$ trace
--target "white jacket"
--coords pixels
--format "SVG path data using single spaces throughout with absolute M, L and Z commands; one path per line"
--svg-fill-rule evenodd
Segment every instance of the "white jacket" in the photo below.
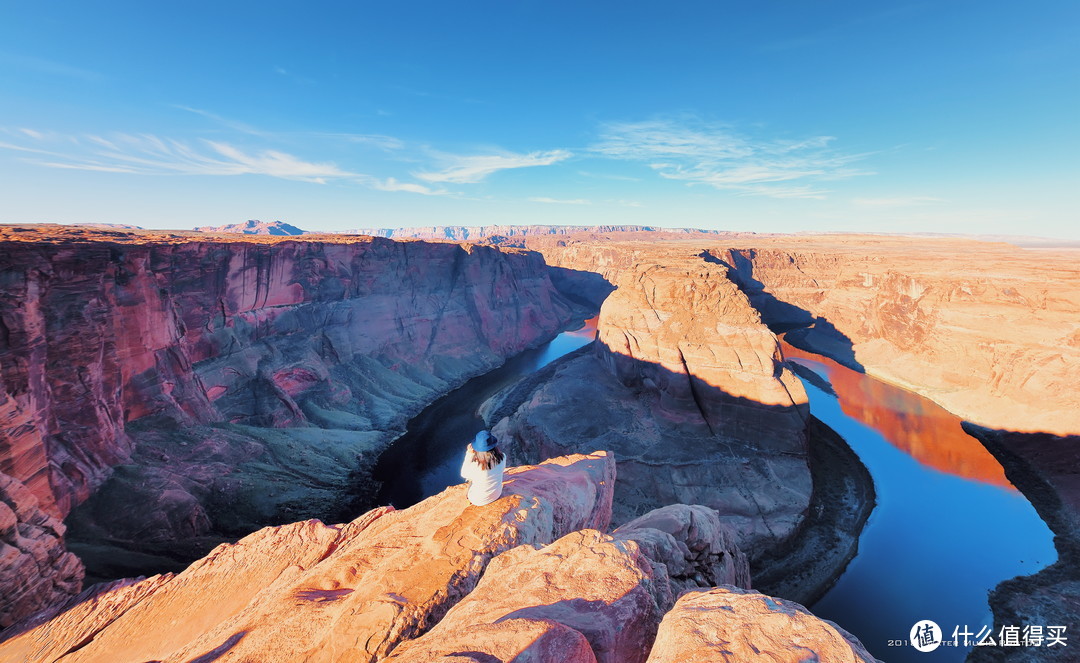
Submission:
M 473 458 L 473 451 L 471 443 L 466 450 L 461 472 L 461 476 L 469 482 L 468 498 L 472 504 L 479 506 L 485 505 L 495 501 L 501 496 L 503 478 L 506 462 L 505 455 L 501 462 L 490 470 L 483 469 Z

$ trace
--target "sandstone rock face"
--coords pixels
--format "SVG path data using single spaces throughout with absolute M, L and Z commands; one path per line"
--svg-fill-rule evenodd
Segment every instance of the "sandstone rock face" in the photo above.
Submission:
M 533 252 L 326 236 L 314 243 L 258 235 L 241 241 L 140 231 L 2 228 L 0 238 L 0 470 L 26 486 L 49 516 L 69 517 L 70 535 L 80 541 L 112 541 L 150 555 L 189 545 L 198 557 L 224 537 L 239 537 L 261 526 L 316 516 L 341 518 L 348 501 L 365 497 L 347 494 L 411 415 L 438 394 L 560 331 L 580 311 L 553 288 L 542 258 Z
M 800 381 L 785 367 L 776 337 L 765 327 L 745 296 L 726 276 L 726 270 L 692 255 L 681 259 L 668 256 L 663 264 L 645 262 L 610 272 L 619 288 L 604 301 L 598 324 L 599 335 L 594 355 L 574 358 L 560 365 L 549 380 L 524 397 L 518 410 L 495 426 L 495 434 L 527 463 L 600 445 L 615 451 L 621 479 L 615 494 L 615 522 L 623 523 L 664 504 L 691 503 L 716 508 L 737 533 L 739 547 L 753 557 L 787 542 L 795 533 L 809 504 L 812 487 L 807 459 L 806 432 L 808 412 L 807 398 Z
M 845 235 L 802 236 L 727 234 L 720 237 L 662 238 L 630 234 L 603 236 L 528 237 L 525 245 L 544 254 L 549 264 L 564 269 L 594 272 L 613 282 L 641 261 L 663 264 L 692 255 L 731 268 L 731 278 L 740 285 L 769 324 L 812 327 L 788 334 L 790 341 L 931 398 L 955 414 L 991 428 L 1062 435 L 1080 433 L 1080 394 L 1070 387 L 1071 370 L 1080 360 L 1080 335 L 1075 322 L 1080 316 L 1080 252 L 1073 248 L 1030 248 L 966 239 Z
M 1055 534 L 1054 543 L 1058 556 L 1057 562 L 1032 575 L 1003 580 L 990 594 L 990 604 L 994 614 L 995 630 L 1016 624 L 1074 625 L 1080 617 L 1080 474 L 1076 461 L 1080 446 L 1080 436 L 1058 436 L 1001 431 L 965 424 L 964 429 L 980 440 L 1002 463 L 1009 479 L 1029 498 L 1041 517 Z M 973 663 L 995 662 L 1026 663 L 1037 661 L 1068 661 L 1075 658 L 1075 653 L 1057 651 L 1063 647 L 1052 648 L 1018 647 L 978 648 L 971 658 Z
M 0 632 L 0 654 L 13 661 L 55 661 L 82 644 L 90 641 L 95 635 L 146 597 L 174 578 L 171 573 L 148 578 L 124 579 L 94 585 L 76 595 L 54 603 L 50 607 L 16 623 L 6 631 Z
M 647 663 L 711 663 L 719 661 L 759 661 L 773 663 L 801 663 L 805 661 L 827 661 L 831 663 L 872 663 L 877 662 L 855 638 L 831 622 L 816 618 L 799 604 L 732 587 L 719 587 L 706 590 L 689 591 L 681 596 L 675 606 L 663 619 Z
M 812 328 L 789 335 L 789 341 L 844 362 L 861 366 L 869 373 L 927 396 L 957 415 L 994 428 L 1062 435 L 1080 433 L 1080 395 L 1073 389 L 1075 368 L 1080 362 L 1080 335 L 1075 324 L 1080 317 L 1080 251 L 1024 249 L 1009 245 L 974 242 L 872 238 L 826 241 L 819 238 L 797 242 L 776 240 L 712 253 L 733 267 L 733 277 L 742 283 L 769 322 L 812 323 Z
M 65 551 L 63 537 L 66 528 L 59 520 L 40 509 L 36 496 L 20 482 L 0 472 L 0 628 L 8 627 L 19 617 L 39 610 L 80 590 L 83 577 L 83 565 L 74 555 Z
M 232 545 L 226 544 L 176 577 L 161 577 L 99 593 L 49 621 L 29 623 L 0 645 L 0 660 L 22 655 L 33 661 L 186 662 L 208 656 L 217 661 L 374 661 L 383 658 L 402 641 L 417 637 L 442 617 L 450 607 L 473 589 L 492 557 L 522 544 L 540 546 L 581 528 L 605 528 L 610 517 L 615 465 L 610 455 L 600 452 L 591 455 L 559 458 L 539 466 L 509 470 L 503 498 L 485 507 L 473 507 L 465 496 L 465 485 L 455 486 L 405 511 L 379 508 L 345 525 L 328 526 L 314 520 L 261 530 Z M 566 632 L 549 635 L 547 642 L 566 643 Z
M 700 418 L 711 433 L 722 437 L 751 440 L 756 446 L 788 449 L 804 429 L 810 408 L 800 380 L 785 366 L 776 336 L 766 327 L 741 291 L 727 277 L 726 271 L 706 262 L 695 264 L 643 264 L 616 281 L 618 288 L 603 304 L 598 325 L 598 357 L 623 384 L 635 390 L 655 391 L 665 414 L 675 419 Z
M 750 588 L 751 581 L 747 559 L 736 543 L 734 532 L 720 520 L 716 511 L 700 505 L 677 504 L 662 507 L 624 524 L 613 532 L 616 538 L 633 540 L 645 548 L 650 559 L 664 564 L 674 595 L 695 587 L 709 587 L 722 584 Z
M 665 578 L 661 578 L 639 546 L 629 541 L 616 541 L 594 529 L 572 533 L 541 549 L 522 546 L 505 553 L 493 560 L 481 582 L 469 596 L 451 610 L 443 621 L 426 635 L 399 648 L 389 660 L 418 663 L 429 660 L 446 649 L 442 634 L 458 635 L 480 625 L 499 624 L 504 620 L 524 620 L 541 623 L 552 622 L 566 626 L 583 635 L 598 663 L 641 663 L 650 648 L 657 624 L 673 600 Z M 483 650 L 484 642 L 473 645 Z
M 714 511 L 699 506 L 675 505 L 649 514 L 609 536 L 592 529 L 572 533 L 545 547 L 519 546 L 494 559 L 476 589 L 447 613 L 446 617 L 427 634 L 396 649 L 388 662 L 419 663 L 466 652 L 479 660 L 509 661 L 524 651 L 539 661 L 596 661 L 600 663 L 641 663 L 649 653 L 658 623 L 682 587 L 704 587 L 716 575 L 748 583 L 748 565 Z M 565 643 L 568 648 L 565 659 L 546 644 L 538 647 L 531 642 L 537 632 L 549 641 Z M 567 631 L 584 637 L 585 649 Z M 654 529 L 653 524 L 674 532 Z

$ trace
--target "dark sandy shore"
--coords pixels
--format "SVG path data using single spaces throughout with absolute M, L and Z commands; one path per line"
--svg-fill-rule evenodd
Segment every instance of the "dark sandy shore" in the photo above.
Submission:
M 843 572 L 857 552 L 860 534 L 876 503 L 873 480 L 867 469 L 841 436 L 816 418 L 811 417 L 809 428 L 810 467 L 813 484 L 813 494 L 807 516 L 789 548 L 758 559 L 752 566 L 751 573 L 754 588 L 764 593 L 811 605 L 825 594 Z

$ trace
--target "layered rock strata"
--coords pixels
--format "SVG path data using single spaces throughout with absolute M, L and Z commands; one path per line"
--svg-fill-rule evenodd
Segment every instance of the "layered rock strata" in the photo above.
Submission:
M 83 566 L 75 556 L 65 550 L 63 538 L 65 529 L 61 522 L 41 509 L 35 496 L 20 482 L 0 472 L 0 587 L 3 591 L 0 607 L 0 626 L 6 626 L 19 617 L 42 609 L 79 591 L 83 578 Z
M 547 381 L 526 394 L 519 394 L 520 408 L 494 426 L 495 434 L 527 462 L 598 446 L 615 450 L 622 479 L 615 494 L 615 521 L 621 524 L 665 503 L 697 503 L 716 509 L 738 534 L 738 545 L 753 557 L 787 542 L 799 527 L 808 506 L 812 487 L 807 457 L 806 430 L 809 406 L 800 381 L 786 367 L 776 339 L 722 268 L 693 258 L 679 262 L 645 263 L 614 273 L 618 289 L 604 301 L 598 323 L 599 336 L 593 353 L 560 364 Z
M 685 624 L 694 596 L 721 594 L 727 607 L 701 606 L 694 618 L 696 631 L 718 656 L 718 643 L 727 640 L 768 660 L 792 660 L 797 647 L 823 655 L 842 654 L 843 632 L 788 603 L 753 593 L 746 605 L 737 603 L 748 583 L 746 560 L 715 512 L 702 506 L 674 505 L 649 513 L 607 535 L 615 477 L 614 459 L 603 451 L 509 470 L 503 498 L 482 508 L 470 505 L 459 485 L 406 510 L 376 509 L 345 525 L 327 526 L 312 520 L 261 530 L 234 544 L 226 544 L 182 573 L 104 584 L 0 633 L 0 659 L 39 663 L 88 661 L 180 663 L 194 661 L 372 661 L 585 663 L 699 659 L 704 643 L 687 639 Z M 763 601 L 772 611 L 755 609 Z M 848 651 L 862 650 L 854 641 Z
M 726 235 L 721 238 L 653 237 L 644 233 L 599 236 L 595 234 L 527 238 L 527 246 L 544 254 L 550 266 L 599 274 L 613 282 L 643 260 L 661 264 L 694 256 L 725 267 L 769 325 L 805 328 L 787 336 L 790 341 L 933 399 L 953 413 L 990 428 L 1063 435 L 1080 433 L 1080 394 L 1070 387 L 1073 368 L 1080 362 L 1080 252 L 1067 246 L 1034 248 L 969 239 L 867 235 Z
M 71 534 L 89 555 L 137 567 L 142 555 L 198 556 L 225 537 L 238 537 L 261 526 L 315 516 L 339 520 L 349 502 L 363 502 L 375 488 L 362 480 L 365 471 L 413 413 L 451 387 L 554 335 L 582 312 L 552 285 L 542 258 L 536 253 L 454 245 L 328 237 L 314 243 L 266 237 L 228 241 L 139 231 L 2 229 L 0 242 L 0 471 L 25 485 L 47 515 L 68 518 Z M 0 587 L 0 604 L 7 604 L 7 590 Z
M 998 244 L 920 241 L 917 248 L 909 242 L 869 240 L 862 244 L 768 246 L 712 252 L 732 267 L 732 276 L 744 286 L 769 323 L 811 325 L 789 336 L 789 341 L 925 395 L 959 416 L 993 428 L 1064 435 L 1080 433 L 1080 398 L 1071 387 L 1080 357 L 1080 270 L 1077 252 L 1033 250 Z

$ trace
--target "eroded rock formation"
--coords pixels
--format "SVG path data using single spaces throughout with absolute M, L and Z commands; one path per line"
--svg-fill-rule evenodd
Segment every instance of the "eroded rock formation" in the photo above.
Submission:
M 75 556 L 65 550 L 63 538 L 65 527 L 59 520 L 40 509 L 36 497 L 20 482 L 0 472 L 0 589 L 0 627 L 8 625 L 19 617 L 38 611 L 79 591 L 83 577 L 83 566 Z
M 650 237 L 641 235 L 529 237 L 526 245 L 543 253 L 549 264 L 565 269 L 594 272 L 613 282 L 640 262 L 662 264 L 692 256 L 726 267 L 769 325 L 804 328 L 787 336 L 790 341 L 933 399 L 954 414 L 996 429 L 1059 434 L 1080 434 L 1080 393 L 1071 388 L 1072 372 L 1080 360 L 1080 267 L 1076 248 L 1031 248 L 967 239 L 865 235 L 726 235 L 721 238 Z
M 1061 434 L 1080 433 L 1080 397 L 1073 388 L 1075 367 L 1080 363 L 1080 334 L 1075 323 L 1080 317 L 1080 275 L 1076 255 L 996 244 L 919 241 L 918 246 L 894 240 L 825 243 L 820 241 L 715 252 L 718 257 L 733 266 L 733 276 L 744 285 L 769 323 L 809 323 L 813 325 L 790 335 L 789 340 L 927 396 L 952 412 L 983 425 L 1012 430 Z
M 542 258 L 536 253 L 480 247 L 329 237 L 311 243 L 258 236 L 242 241 L 135 231 L 42 228 L 3 228 L 0 241 L 0 470 L 25 485 L 48 516 L 69 517 L 70 535 L 84 542 L 79 554 L 110 558 L 121 575 L 126 559 L 112 544 L 134 550 L 133 555 L 199 556 L 224 537 L 237 537 L 264 525 L 317 516 L 338 520 L 349 501 L 365 501 L 363 474 L 414 413 L 440 393 L 562 330 L 581 310 L 553 288 Z
M 808 405 L 801 382 L 785 367 L 776 337 L 766 328 L 744 294 L 727 278 L 725 269 L 695 258 L 658 263 L 644 262 L 611 272 L 618 289 L 604 301 L 598 323 L 599 337 L 593 353 L 561 363 L 552 376 L 530 393 L 518 394 L 521 406 L 495 426 L 495 433 L 530 463 L 545 457 L 601 446 L 615 450 L 622 478 L 615 494 L 615 521 L 623 523 L 664 504 L 697 503 L 716 509 L 737 531 L 739 546 L 753 557 L 785 543 L 795 534 L 810 501 L 811 486 L 806 439 Z
M 314 520 L 263 529 L 234 544 L 226 544 L 175 577 L 158 577 L 92 597 L 90 602 L 76 603 L 47 622 L 16 625 L 0 648 L 0 658 L 31 661 L 172 662 L 189 661 L 214 651 L 218 661 L 374 661 L 385 657 L 397 644 L 425 632 L 455 603 L 473 589 L 491 558 L 520 544 L 544 545 L 581 528 L 606 528 L 610 513 L 615 468 L 611 458 L 604 453 L 556 459 L 539 466 L 508 471 L 507 497 L 480 509 L 469 504 L 463 484 L 401 512 L 383 506 L 345 525 L 328 526 Z M 97 614 L 96 605 L 107 611 L 107 619 Z

